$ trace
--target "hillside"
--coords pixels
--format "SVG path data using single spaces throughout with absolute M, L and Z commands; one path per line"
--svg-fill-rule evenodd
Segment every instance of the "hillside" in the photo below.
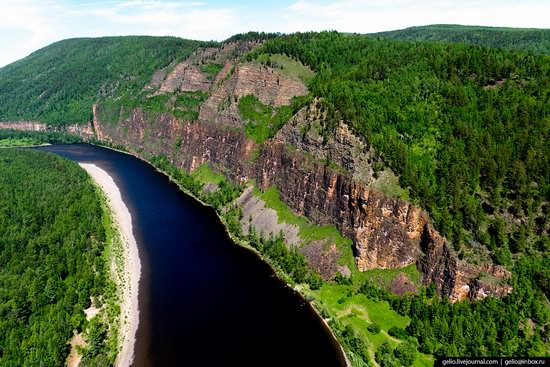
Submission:
M 550 29 L 529 29 L 474 26 L 450 25 L 430 25 L 428 26 L 412 27 L 400 30 L 391 31 L 372 34 L 372 36 L 388 38 L 400 40 L 410 40 L 442 42 L 459 42 L 482 46 L 521 51 L 527 51 L 539 54 L 550 54 Z
M 539 355 L 547 353 L 550 228 L 550 57 L 541 54 L 449 42 L 414 42 L 362 35 L 324 32 L 284 35 L 242 34 L 218 45 L 196 46 L 186 59 L 173 50 L 162 51 L 171 56 L 132 81 L 121 79 L 114 93 L 94 94 L 81 107 L 90 106 L 81 129 L 65 128 L 69 134 L 128 150 L 168 173 L 185 189 L 217 209 L 235 239 L 258 250 L 281 275 L 309 298 L 330 323 L 354 365 L 362 366 L 375 360 L 380 364 L 429 365 L 433 355 Z M 58 133 L 63 127 L 47 125 L 51 120 L 35 115 L 36 124 L 3 124 L 7 127 Z M 0 70 L 0 85 L 9 86 L 4 80 L 23 79 L 15 95 L 33 85 L 11 66 Z M 51 62 L 58 67 L 74 63 L 78 55 L 61 52 Z M 34 58 L 43 58 L 48 48 L 12 65 L 29 70 Z M 0 101 L 0 116 L 7 116 L 13 108 Z M 64 78 L 62 91 L 75 87 L 70 79 Z M 493 39 L 508 39 L 508 30 L 501 30 Z M 92 68 L 92 60 L 81 61 L 80 69 Z M 24 120 L 30 118 L 23 114 L 0 120 Z
M 166 67 L 188 56 L 198 47 L 207 43 L 169 37 L 109 37 L 93 39 L 71 39 L 58 42 L 33 53 L 23 60 L 15 62 L 0 69 L 0 120 L 36 120 L 53 124 L 84 123 L 90 120 L 92 104 L 100 98 L 118 96 L 139 91 L 150 79 L 155 71 Z

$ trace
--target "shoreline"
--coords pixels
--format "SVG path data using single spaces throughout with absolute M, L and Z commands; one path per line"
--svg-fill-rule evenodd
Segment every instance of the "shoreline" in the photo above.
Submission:
M 133 235 L 131 215 L 122 198 L 119 188 L 108 173 L 94 164 L 79 163 L 105 195 L 109 209 L 113 215 L 113 224 L 117 227 L 123 250 L 123 279 L 117 279 L 118 291 L 121 298 L 120 302 L 119 331 L 119 351 L 114 366 L 121 367 L 130 366 L 133 362 L 137 328 L 139 323 L 139 306 L 138 301 L 139 283 L 141 275 L 141 266 L 137 244 Z
M 183 186 L 167 172 L 152 164 L 149 160 L 134 152 L 126 150 L 122 150 L 105 144 L 95 143 L 87 143 L 89 144 L 132 156 L 140 160 L 145 162 L 154 168 L 158 172 L 164 175 L 186 195 L 191 197 L 202 205 L 212 209 L 223 225 L 226 233 L 232 242 L 241 247 L 251 252 L 257 256 L 259 260 L 267 264 L 271 269 L 276 277 L 280 279 L 286 286 L 292 289 L 306 302 L 326 328 L 336 342 L 342 354 L 347 367 L 351 367 L 352 365 L 342 344 L 326 320 L 322 316 L 319 310 L 314 303 L 307 300 L 306 297 L 307 293 L 303 292 L 300 288 L 293 285 L 286 279 L 286 274 L 282 273 L 273 265 L 269 259 L 263 256 L 257 249 L 253 247 L 245 240 L 237 237 L 230 231 L 228 225 L 223 217 L 207 203 L 203 201 L 195 194 Z
M 251 252 L 257 256 L 259 260 L 267 264 L 271 269 L 276 277 L 280 279 L 285 285 L 297 293 L 309 306 L 321 321 L 336 342 L 342 354 L 347 367 L 351 367 L 352 365 L 342 344 L 326 320 L 322 316 L 319 310 L 313 302 L 308 301 L 306 297 L 307 293 L 302 291 L 301 288 L 291 284 L 287 279 L 285 274 L 280 272 L 271 262 L 271 261 L 245 240 L 237 237 L 230 231 L 227 223 L 223 217 L 207 203 L 203 201 L 196 195 L 188 189 L 183 186 L 167 172 L 154 165 L 150 161 L 136 153 L 115 148 L 107 145 L 95 144 L 90 144 L 112 150 L 132 156 L 150 165 L 158 172 L 164 175 L 186 195 L 191 197 L 205 207 L 212 209 L 222 224 L 226 233 L 232 242 L 241 247 Z

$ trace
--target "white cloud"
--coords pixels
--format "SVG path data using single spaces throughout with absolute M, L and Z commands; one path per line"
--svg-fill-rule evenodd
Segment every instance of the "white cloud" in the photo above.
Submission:
M 212 8 L 206 7 L 204 2 L 192 1 L 167 1 L 140 0 L 120 2 L 110 1 L 69 5 L 61 0 L 42 1 L 38 0 L 0 0 L 0 67 L 16 60 L 43 46 L 62 39 L 76 37 L 118 35 L 169 35 L 201 40 L 222 39 L 229 37 L 234 29 L 239 28 L 237 16 L 233 9 L 224 7 Z
M 439 24 L 454 24 L 550 28 L 550 2 L 544 1 L 537 1 L 525 2 L 506 0 L 497 1 L 491 0 L 465 0 L 461 1 L 443 0 L 398 0 L 394 1 L 374 0 L 343 0 L 320 3 L 319 1 L 296 1 L 286 8 L 284 17 L 285 21 L 284 27 L 286 32 L 335 29 L 339 31 L 348 32 L 368 33 L 403 28 L 416 25 Z
M 515 0 L 306 0 L 287 2 L 260 3 L 239 1 L 239 5 L 229 2 L 214 6 L 210 4 L 210 0 L 127 0 L 123 1 L 105 0 L 90 0 L 78 3 L 74 0 L 0 0 L 0 66 L 16 60 L 43 46 L 62 39 L 74 37 L 120 35 L 169 35 L 202 40 L 222 40 L 234 34 L 252 30 L 289 33 L 297 31 L 324 30 L 365 33 L 404 28 L 409 26 L 441 23 L 550 28 L 550 1 L 544 0 L 519 1 Z

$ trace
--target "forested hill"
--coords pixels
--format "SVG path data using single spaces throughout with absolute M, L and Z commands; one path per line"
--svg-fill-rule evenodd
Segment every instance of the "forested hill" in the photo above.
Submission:
M 541 54 L 550 54 L 550 29 L 538 29 L 508 28 L 473 26 L 451 25 L 430 25 L 428 26 L 412 27 L 400 30 L 391 31 L 372 34 L 374 36 L 403 40 L 416 40 L 446 42 L 459 42 L 483 46 L 493 47 L 505 49 L 529 51 Z
M 19 120 L 35 120 L 52 124 L 83 123 L 91 120 L 91 107 L 100 97 L 112 97 L 124 94 L 128 91 L 141 90 L 151 78 L 154 72 L 187 57 L 198 47 L 207 43 L 171 37 L 130 36 L 126 37 L 85 38 L 60 41 L 37 51 L 25 58 L 0 69 L 0 121 Z
M 318 74 L 309 87 L 313 95 L 322 98 L 329 112 L 324 124 L 324 135 L 330 135 L 340 120 L 344 120 L 380 154 L 387 165 L 399 175 L 401 185 L 409 190 L 410 198 L 429 212 L 437 227 L 454 245 L 456 250 L 465 254 L 480 244 L 490 251 L 494 262 L 507 265 L 512 263 L 513 253 L 522 253 L 528 249 L 548 250 L 550 186 L 550 147 L 548 143 L 550 136 L 550 57 L 451 43 L 416 43 L 326 32 L 319 34 L 296 34 L 269 40 L 258 53 L 283 53 L 297 58 L 314 69 Z

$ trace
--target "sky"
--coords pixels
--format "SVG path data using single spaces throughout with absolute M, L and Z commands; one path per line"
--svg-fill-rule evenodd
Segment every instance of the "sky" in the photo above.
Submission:
M 261 1 L 242 0 L 232 1 L 207 0 L 0 0 L 0 67 L 24 57 L 30 53 L 49 44 L 66 38 L 120 35 L 168 35 L 201 40 L 223 40 L 234 34 L 250 31 L 283 32 L 334 30 L 344 32 L 367 33 L 405 28 L 410 26 L 434 24 L 453 24 L 545 28 L 550 28 L 550 0 L 343 0 L 295 0 Z

